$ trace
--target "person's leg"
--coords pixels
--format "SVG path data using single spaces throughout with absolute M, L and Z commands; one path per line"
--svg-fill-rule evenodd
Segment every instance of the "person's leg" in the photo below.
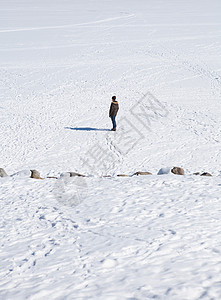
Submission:
M 116 128 L 116 116 L 113 116 L 113 128 Z
M 116 116 L 111 116 L 111 118 L 113 125 L 113 129 L 117 128 L 116 127 L 116 119 L 115 121 Z

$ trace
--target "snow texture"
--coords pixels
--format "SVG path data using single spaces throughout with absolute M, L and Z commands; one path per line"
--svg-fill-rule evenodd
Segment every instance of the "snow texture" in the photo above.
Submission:
M 94 299 L 99 300 L 166 299 L 173 300 L 221 299 L 221 170 L 220 166 L 221 156 L 221 62 L 220 58 L 221 42 L 221 0 L 172 1 L 150 0 L 61 1 L 37 0 L 30 1 L 0 0 L 0 166 L 9 176 L 0 178 L 0 299 Z M 117 132 L 110 132 L 111 120 L 107 117 L 112 95 L 117 96 L 120 108 L 117 118 Z M 174 175 L 169 171 L 175 166 L 185 169 L 185 176 Z M 43 180 L 30 178 L 31 170 L 38 170 Z M 194 172 L 210 172 L 212 177 L 195 176 Z M 130 176 L 136 172 L 152 172 L 150 176 Z M 70 176 L 70 172 L 80 173 L 87 177 Z M 127 177 L 116 177 L 120 174 L 130 175 Z

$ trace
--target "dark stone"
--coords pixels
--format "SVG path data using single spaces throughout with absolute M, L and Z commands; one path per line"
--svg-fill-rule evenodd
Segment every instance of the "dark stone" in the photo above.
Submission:
M 0 168 L 0 177 L 7 177 L 8 176 L 4 169 L 2 168 Z
M 74 176 L 81 177 L 85 177 L 87 176 L 74 172 L 68 172 L 70 175 L 70 177 L 76 177 Z
M 210 173 L 206 172 L 205 172 L 200 175 L 201 176 L 212 176 Z
M 135 173 L 134 172 L 133 176 L 135 175 L 139 176 L 137 175 L 152 175 L 152 173 L 148 172 L 141 172 L 139 171 Z
M 178 167 L 172 167 L 174 168 L 170 171 L 174 174 L 179 175 L 184 175 L 184 170 L 182 168 Z
M 31 176 L 29 177 L 36 179 L 44 179 L 40 177 L 40 173 L 36 170 L 30 170 L 31 172 Z

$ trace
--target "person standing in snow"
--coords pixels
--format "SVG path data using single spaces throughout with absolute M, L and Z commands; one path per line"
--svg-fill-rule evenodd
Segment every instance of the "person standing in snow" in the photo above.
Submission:
M 111 119 L 113 124 L 113 128 L 110 130 L 115 131 L 116 131 L 116 116 L 119 109 L 119 106 L 117 101 L 116 100 L 116 96 L 113 96 L 112 99 L 112 101 L 109 112 L 109 116 Z

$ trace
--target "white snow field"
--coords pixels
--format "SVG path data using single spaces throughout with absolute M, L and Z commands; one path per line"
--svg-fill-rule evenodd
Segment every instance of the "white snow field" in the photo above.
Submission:
M 99 0 L 0 0 L 0 168 L 4 168 L 9 176 L 0 179 L 0 299 L 14 300 L 75 299 L 128 300 L 153 299 L 185 300 L 200 299 L 221 299 L 221 58 L 221 0 L 215 0 Z M 117 95 L 120 107 L 117 119 L 117 132 L 110 132 L 111 122 L 108 115 L 112 95 Z M 148 171 L 154 175 L 145 176 L 118 177 L 119 173 L 131 175 L 138 171 Z M 175 166 L 181 167 L 186 171 L 184 176 L 175 175 L 167 171 Z M 29 178 L 33 168 L 39 171 L 44 180 Z M 77 172 L 89 177 L 70 177 L 64 172 Z M 194 172 L 210 172 L 212 177 L 195 176 Z M 164 175 L 156 175 L 161 168 Z

